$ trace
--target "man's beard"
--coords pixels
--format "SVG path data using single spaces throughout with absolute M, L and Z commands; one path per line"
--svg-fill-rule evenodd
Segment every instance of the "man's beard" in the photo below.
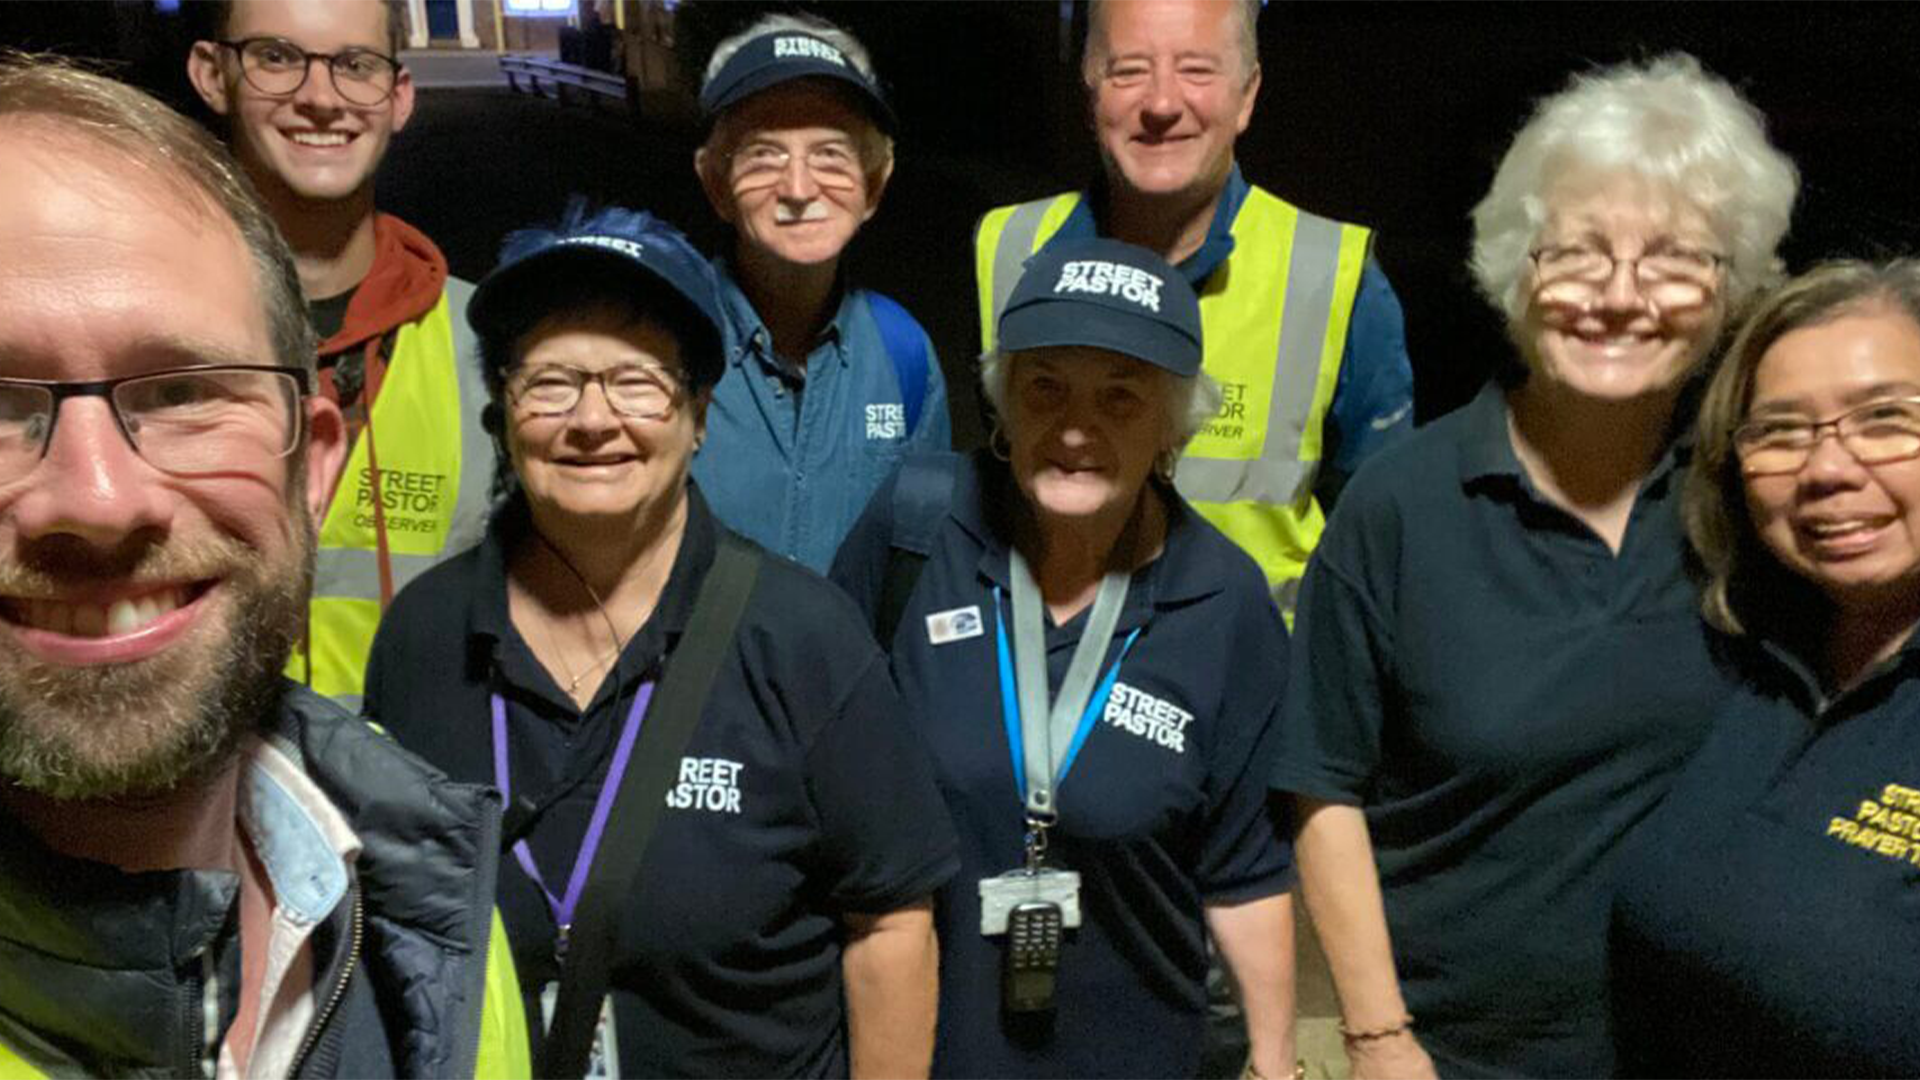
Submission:
M 231 761 L 243 737 L 272 723 L 284 688 L 280 670 L 302 634 L 312 575 L 313 531 L 302 500 L 292 507 L 292 547 L 276 562 L 228 535 L 216 534 L 202 541 L 152 544 L 130 554 L 103 555 L 70 536 L 34 542 L 23 562 L 0 557 L 0 595 L 55 595 L 59 587 L 98 582 L 219 580 L 216 599 L 226 610 L 199 613 L 200 624 L 160 653 L 132 662 L 83 666 L 50 665 L 17 648 L 0 648 L 0 779 L 55 799 L 139 798 L 163 794 L 217 772 Z

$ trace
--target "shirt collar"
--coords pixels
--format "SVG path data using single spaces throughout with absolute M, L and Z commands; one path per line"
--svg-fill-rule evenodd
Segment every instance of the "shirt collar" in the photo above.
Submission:
M 764 365 L 785 372 L 772 348 L 770 332 L 750 299 L 731 274 L 729 261 L 723 257 L 715 257 L 712 262 L 717 281 L 722 316 L 731 331 L 733 342 L 727 360 L 730 365 L 739 366 L 750 353 Z M 813 348 L 846 342 L 852 314 L 854 293 L 837 280 L 834 294 L 837 299 L 834 317 L 823 328 Z M 833 350 L 843 365 L 849 363 L 846 349 Z
M 1250 190 L 1236 162 L 1232 165 L 1211 219 L 1206 237 L 1198 249 L 1175 267 L 1197 291 L 1202 284 L 1231 254 L 1235 245 L 1231 228 Z M 1092 197 L 1082 199 L 1049 241 L 1048 246 L 1063 239 L 1089 239 L 1101 236 L 1096 207 L 1104 204 L 1107 182 L 1102 176 L 1088 189 Z
M 1512 445 L 1506 389 L 1495 379 L 1488 382 L 1465 408 L 1465 434 L 1459 457 L 1462 483 L 1467 485 L 1493 477 L 1511 477 L 1532 489 Z M 1691 428 L 1676 421 L 1674 435 L 1641 484 L 1641 491 L 1649 491 L 1665 484 L 1670 476 L 1690 459 L 1691 445 Z
M 294 761 L 268 741 L 254 737 L 245 752 L 238 817 L 272 885 L 277 908 L 299 922 L 314 925 L 326 918 L 345 897 L 349 883 L 348 865 L 358 857 L 362 843 L 337 807 Z

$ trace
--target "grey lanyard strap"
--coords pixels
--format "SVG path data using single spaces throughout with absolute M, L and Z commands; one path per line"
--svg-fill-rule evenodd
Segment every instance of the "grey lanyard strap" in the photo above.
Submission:
M 1111 643 L 1128 588 L 1129 575 L 1113 570 L 1103 577 L 1085 629 L 1075 649 L 1061 689 L 1049 708 L 1043 601 L 1030 567 L 1016 548 L 1010 553 L 1013 641 L 1026 786 L 1027 816 L 1045 824 L 1056 817 L 1055 788 L 1059 769 L 1071 747 L 1077 727 L 1093 691 L 1101 663 Z

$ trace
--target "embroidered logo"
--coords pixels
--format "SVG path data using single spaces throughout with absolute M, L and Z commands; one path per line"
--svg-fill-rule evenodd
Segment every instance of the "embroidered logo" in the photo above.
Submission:
M 1062 267 L 1060 276 L 1052 291 L 1056 294 L 1073 293 L 1114 296 L 1157 313 L 1160 309 L 1160 290 L 1163 282 L 1160 277 L 1139 268 L 1102 260 L 1078 260 L 1066 262 Z
M 776 38 L 774 42 L 774 54 L 776 59 L 787 58 L 808 58 L 821 60 L 845 67 L 847 62 L 840 50 L 815 38 L 803 36 L 786 36 Z
M 867 440 L 893 440 L 902 439 L 907 435 L 904 405 L 899 404 L 867 404 L 865 408 L 865 427 Z
M 1148 740 L 1175 753 L 1184 754 L 1186 729 L 1193 718 L 1191 713 L 1173 704 L 1122 683 L 1115 683 L 1102 717 L 1107 724 Z
M 666 805 L 671 808 L 701 810 L 711 812 L 737 814 L 741 813 L 741 796 L 739 778 L 743 767 L 741 763 L 719 758 L 683 757 L 680 764 L 678 784 L 666 794 Z
M 1858 847 L 1882 856 L 1920 866 L 1920 790 L 1889 782 L 1871 798 L 1861 801 L 1852 818 L 1836 816 L 1829 819 L 1825 835 L 1847 845 Z

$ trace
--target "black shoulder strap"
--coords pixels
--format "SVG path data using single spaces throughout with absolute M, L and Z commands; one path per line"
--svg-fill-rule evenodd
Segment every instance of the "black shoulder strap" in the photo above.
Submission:
M 591 869 L 568 940 L 555 1013 L 545 1041 L 537 1076 L 560 1078 L 582 1077 L 588 1066 L 595 1031 L 605 997 L 617 923 L 688 742 L 702 712 L 719 667 L 730 651 L 763 557 L 759 549 L 721 529 L 716 559 L 698 593 L 686 631 L 667 665 L 658 692 L 649 707 L 634 756 L 613 807 L 601 853 Z
M 942 522 L 951 503 L 960 457 L 951 451 L 912 456 L 903 461 L 895 482 L 891 511 L 892 532 L 879 603 L 875 615 L 875 638 L 884 652 L 891 652 L 893 639 L 924 564 L 930 556 Z

